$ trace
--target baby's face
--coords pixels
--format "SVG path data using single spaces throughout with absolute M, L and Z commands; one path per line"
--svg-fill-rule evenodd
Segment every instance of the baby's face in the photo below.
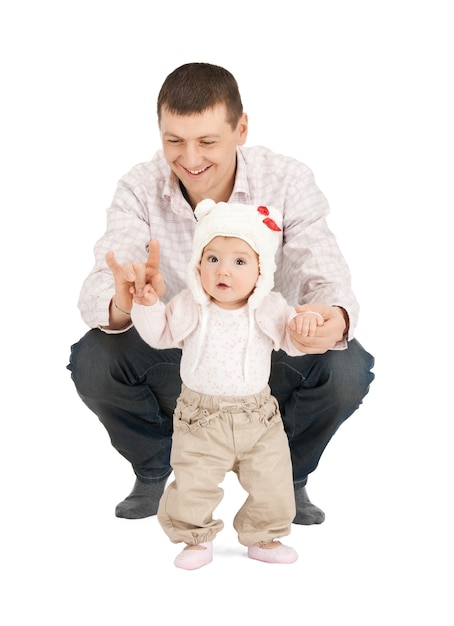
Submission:
M 244 306 L 255 287 L 259 274 L 259 259 L 257 254 L 247 242 L 239 238 L 218 236 L 211 240 L 203 250 L 200 265 L 201 283 L 205 291 L 218 306 L 228 309 L 235 309 Z

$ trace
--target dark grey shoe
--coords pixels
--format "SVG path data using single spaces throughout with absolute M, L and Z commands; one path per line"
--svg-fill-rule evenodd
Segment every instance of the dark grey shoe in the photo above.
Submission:
M 164 491 L 167 479 L 157 482 L 143 482 L 137 477 L 132 491 L 125 499 L 116 506 L 115 513 L 117 517 L 129 519 L 140 519 L 151 516 L 156 515 L 158 508 L 160 499 Z
M 292 523 L 303 525 L 321 524 L 325 519 L 325 513 L 319 508 L 310 502 L 307 492 L 306 487 L 301 488 L 295 488 L 296 516 Z

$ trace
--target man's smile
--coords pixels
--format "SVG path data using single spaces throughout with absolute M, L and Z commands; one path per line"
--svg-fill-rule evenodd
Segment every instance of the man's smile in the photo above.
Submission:
M 212 166 L 210 165 L 200 169 L 192 170 L 189 169 L 183 166 L 182 166 L 184 170 L 190 174 L 192 176 L 197 176 L 204 173 L 206 171 Z

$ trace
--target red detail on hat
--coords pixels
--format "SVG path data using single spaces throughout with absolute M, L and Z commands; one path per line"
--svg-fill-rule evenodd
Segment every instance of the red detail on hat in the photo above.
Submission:
M 265 217 L 263 221 L 271 230 L 279 232 L 281 229 L 275 222 L 274 220 L 268 217 Z
M 281 229 L 275 222 L 272 218 L 266 217 L 263 221 L 271 230 L 279 232 Z M 269 211 L 267 207 L 262 205 L 263 206 L 258 206 L 257 210 L 259 214 L 267 216 L 269 215 Z

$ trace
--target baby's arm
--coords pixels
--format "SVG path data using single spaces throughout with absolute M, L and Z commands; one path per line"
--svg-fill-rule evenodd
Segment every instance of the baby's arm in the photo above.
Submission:
M 290 321 L 289 327 L 295 332 L 302 337 L 310 337 L 315 336 L 317 327 L 324 325 L 324 319 L 321 314 L 313 311 L 306 311 L 297 315 Z

